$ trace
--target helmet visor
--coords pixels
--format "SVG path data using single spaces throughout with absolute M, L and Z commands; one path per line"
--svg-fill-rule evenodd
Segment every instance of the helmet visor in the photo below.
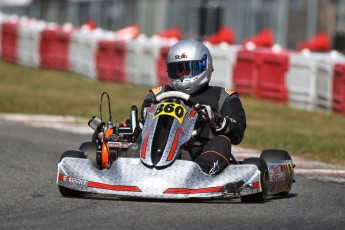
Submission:
M 207 64 L 207 60 L 206 62 L 207 57 L 204 56 L 203 60 L 179 62 L 168 63 L 167 65 L 167 69 L 169 78 L 175 79 L 179 79 L 187 77 L 192 77 L 198 75 L 204 71 L 205 71 Z

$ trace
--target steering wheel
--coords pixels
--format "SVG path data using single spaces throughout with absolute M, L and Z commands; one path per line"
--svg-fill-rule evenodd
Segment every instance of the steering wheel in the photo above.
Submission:
M 170 91 L 161 94 L 157 96 L 155 101 L 157 102 L 157 103 L 167 99 L 170 99 L 175 98 L 180 99 L 184 101 L 188 104 L 194 109 L 196 109 L 200 104 L 197 100 L 188 94 L 182 92 L 176 91 Z M 192 136 L 194 136 L 198 135 L 201 131 L 201 129 L 199 125 L 194 126 L 199 128 L 195 129 L 194 130 Z
M 177 98 L 183 100 L 189 104 L 194 108 L 196 108 L 200 105 L 198 101 L 194 98 L 188 94 L 182 92 L 176 91 L 170 91 L 161 94 L 156 97 L 156 101 L 159 102 L 163 100 L 173 98 Z

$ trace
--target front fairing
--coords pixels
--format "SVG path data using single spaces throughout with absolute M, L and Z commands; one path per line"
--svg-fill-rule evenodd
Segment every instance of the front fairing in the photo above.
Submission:
M 187 106 L 181 101 L 169 102 L 165 101 L 151 106 L 147 112 L 145 122 L 142 133 L 142 140 L 140 154 L 140 158 L 144 165 L 149 167 L 162 168 L 169 166 L 177 159 L 180 153 L 180 147 L 190 139 L 198 116 L 195 110 Z

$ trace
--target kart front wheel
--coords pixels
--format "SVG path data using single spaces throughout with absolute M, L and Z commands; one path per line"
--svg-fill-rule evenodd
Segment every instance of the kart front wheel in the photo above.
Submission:
M 82 194 L 82 192 L 74 190 L 58 185 L 59 189 L 60 192 L 62 196 L 67 197 L 80 197 Z M 71 150 L 64 152 L 61 156 L 60 161 L 60 163 L 62 159 L 66 157 L 79 158 L 86 158 L 83 152 L 80 151 Z
M 263 203 L 266 198 L 268 194 L 269 184 L 269 177 L 268 168 L 266 163 L 263 159 L 257 158 L 248 158 L 244 159 L 242 164 L 252 164 L 256 165 L 258 169 L 261 173 L 260 174 L 260 182 L 262 190 L 260 193 L 245 196 L 241 196 L 241 201 L 247 203 Z

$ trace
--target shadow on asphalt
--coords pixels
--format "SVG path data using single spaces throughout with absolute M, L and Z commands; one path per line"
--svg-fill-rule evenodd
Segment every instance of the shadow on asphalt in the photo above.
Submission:
M 242 203 L 240 199 L 241 198 L 225 199 L 227 198 L 220 199 L 195 199 L 197 198 L 189 199 L 156 199 L 130 198 L 116 197 L 107 195 L 91 194 L 86 194 L 82 197 L 73 197 L 69 198 L 65 197 L 68 199 L 83 199 L 98 200 L 102 200 L 124 202 L 141 202 L 145 203 L 149 202 L 154 203 L 223 203 L 240 204 Z M 290 193 L 284 196 L 268 196 L 265 201 L 264 203 L 271 202 L 276 200 L 289 199 L 294 198 L 299 196 L 295 193 Z
M 298 197 L 298 194 L 294 193 L 290 193 L 284 196 L 274 195 L 276 196 L 268 196 L 266 199 L 266 201 L 280 200 L 284 199 L 288 199 Z

